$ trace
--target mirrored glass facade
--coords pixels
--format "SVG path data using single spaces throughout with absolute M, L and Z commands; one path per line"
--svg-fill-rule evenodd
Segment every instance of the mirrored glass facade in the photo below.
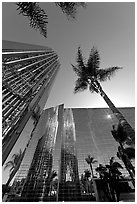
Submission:
M 98 161 L 93 166 L 93 172 L 95 177 L 98 178 L 99 176 L 95 169 L 99 164 L 105 165 L 109 164 L 110 158 L 113 156 L 115 160 L 119 162 L 123 167 L 122 174 L 126 177 L 130 177 L 124 166 L 123 162 L 116 157 L 118 144 L 113 137 L 111 133 L 112 125 L 118 123 L 117 119 L 116 119 L 108 108 L 66 108 L 62 105 L 53 108 L 44 110 L 34 131 L 30 144 L 27 149 L 23 162 L 14 181 L 13 188 L 19 198 L 29 200 L 30 196 L 26 196 L 33 194 L 32 199 L 36 201 L 81 201 L 90 196 L 90 192 L 94 192 L 93 187 L 89 185 L 87 193 L 83 188 L 81 181 L 86 169 L 90 171 L 90 167 L 85 160 L 88 155 L 89 154 Z M 120 110 L 130 124 L 134 129 L 135 115 L 135 108 L 120 108 Z M 45 181 L 52 172 L 56 172 L 57 174 L 49 183 Z M 133 165 L 135 165 L 133 160 Z

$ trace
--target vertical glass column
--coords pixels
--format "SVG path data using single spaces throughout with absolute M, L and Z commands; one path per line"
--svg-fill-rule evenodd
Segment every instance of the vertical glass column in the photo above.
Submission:
M 74 120 L 73 117 L 73 113 L 71 109 L 65 109 L 64 111 L 63 118 L 64 116 L 64 121 L 62 133 L 62 140 L 61 155 L 60 174 L 59 189 L 58 200 L 61 201 L 78 201 L 80 198 L 80 189 L 78 171 L 78 163 L 77 159 L 75 143 L 76 143 L 75 126 Z
M 44 135 L 39 139 L 34 155 L 28 174 L 26 180 L 21 196 L 22 197 L 22 201 L 45 201 L 49 195 L 50 191 L 51 175 L 52 171 L 53 157 L 53 152 L 55 144 L 57 131 L 58 127 L 58 107 L 54 107 L 56 108 L 51 108 L 47 113 L 46 117 L 48 117 L 46 125 L 46 127 Z

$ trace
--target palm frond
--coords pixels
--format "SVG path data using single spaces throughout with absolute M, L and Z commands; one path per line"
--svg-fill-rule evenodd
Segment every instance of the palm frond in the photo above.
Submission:
M 122 165 L 120 163 L 116 162 L 115 161 L 112 165 L 113 168 L 119 168 L 123 169 Z
M 88 72 L 90 76 L 96 76 L 96 72 L 98 68 L 99 69 L 100 62 L 100 58 L 98 50 L 93 46 L 93 47 L 90 52 L 89 58 L 87 62 L 87 66 Z
M 94 159 L 92 162 L 93 164 L 98 162 L 98 160 Z
M 17 2 L 16 4 L 17 6 L 17 10 L 21 11 L 18 13 L 24 15 L 22 16 L 27 16 L 29 18 L 30 22 L 30 26 L 36 29 L 36 30 L 39 29 L 40 33 L 45 37 L 47 37 L 47 22 L 48 24 L 47 20 L 48 18 L 44 10 L 40 8 L 41 7 L 37 4 L 39 3 L 33 2 Z
M 60 7 L 63 13 L 65 13 L 68 18 L 76 19 L 74 18 L 76 18 L 77 8 L 77 7 L 82 6 L 82 7 L 86 7 L 86 3 L 84 2 L 56 2 L 55 5 Z
M 88 164 L 93 163 L 99 162 L 95 159 L 93 159 L 95 158 L 90 155 L 89 154 L 87 158 L 85 158 L 85 160 Z
M 82 51 L 79 45 L 78 50 L 76 58 L 76 61 L 80 70 L 83 71 L 83 68 L 85 71 L 85 60 L 83 56 Z
M 122 67 L 121 67 L 115 66 L 117 67 L 112 67 L 105 69 L 98 69 L 97 72 L 97 79 L 100 81 L 104 81 L 108 79 L 110 80 L 110 79 L 114 74 L 117 70 L 122 69 Z
M 71 64 L 74 72 L 76 73 L 78 77 L 81 77 L 82 75 L 82 73 L 80 69 L 75 66 Z
M 81 78 L 78 78 L 75 83 L 74 93 L 78 93 L 77 92 L 86 90 L 88 87 L 88 83 Z

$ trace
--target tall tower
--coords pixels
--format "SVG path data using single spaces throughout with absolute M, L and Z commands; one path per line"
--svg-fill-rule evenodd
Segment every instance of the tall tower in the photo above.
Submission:
M 13 201 L 47 201 L 54 199 L 56 202 L 57 187 L 59 164 L 61 144 L 61 137 L 63 114 L 64 106 L 62 103 L 61 105 L 43 110 L 40 117 L 35 129 L 34 130 L 29 144 L 27 148 L 26 147 L 26 152 L 22 162 L 18 171 L 14 179 L 10 193 L 12 195 L 16 195 Z M 55 171 L 57 175 L 55 177 Z
M 42 110 L 46 102 L 51 88 L 60 66 L 57 54 L 51 49 L 47 47 L 41 46 L 32 45 L 20 43 L 7 41 L 3 41 L 2 46 L 2 93 L 2 129 L 3 133 L 2 148 L 2 163 L 3 165 L 28 121 L 31 116 L 39 110 L 40 111 Z
M 76 143 L 75 127 L 72 110 L 70 109 L 66 109 L 65 108 L 63 118 L 64 116 L 64 125 L 62 133 L 62 141 L 61 154 L 60 169 L 59 182 L 58 201 L 79 201 L 80 199 L 80 187 L 78 171 L 78 162 L 76 152 L 75 142 Z
M 43 136 L 39 139 L 34 155 L 28 174 L 25 182 L 21 196 L 22 197 L 22 201 L 44 201 L 48 195 L 50 191 L 50 185 L 52 172 L 53 156 L 53 150 L 55 145 L 56 137 L 58 126 L 58 107 L 54 107 L 56 108 L 51 108 L 48 112 L 48 117 L 45 132 Z

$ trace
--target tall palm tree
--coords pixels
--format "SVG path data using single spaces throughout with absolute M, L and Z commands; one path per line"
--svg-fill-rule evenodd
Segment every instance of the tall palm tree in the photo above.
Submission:
M 17 153 L 13 154 L 12 159 L 12 160 L 7 162 L 5 165 L 4 170 L 8 168 L 10 168 L 10 175 L 8 180 L 6 184 L 6 186 L 10 186 L 9 185 L 11 181 L 15 175 L 19 168 L 25 153 L 26 148 L 22 153 L 22 151 L 20 148 L 19 153 Z
M 78 93 L 76 92 L 87 90 L 89 87 L 89 91 L 92 93 L 95 92 L 101 95 L 101 96 L 105 101 L 113 113 L 119 121 L 122 126 L 127 134 L 127 138 L 130 142 L 134 142 L 135 140 L 135 132 L 134 130 L 126 120 L 119 110 L 116 108 L 104 91 L 101 86 L 100 82 L 102 82 L 112 77 L 116 71 L 121 69 L 121 67 L 116 66 L 103 69 L 99 68 L 100 62 L 100 56 L 98 51 L 93 45 L 93 47 L 90 52 L 89 58 L 86 62 L 82 54 L 81 48 L 79 47 L 78 46 L 77 60 L 76 58 L 77 64 L 74 66 L 73 64 L 72 66 L 75 73 L 77 74 L 78 78 L 76 81 L 76 84 L 74 89 L 74 93 Z
M 94 159 L 96 158 L 92 157 L 90 156 L 92 155 L 88 155 L 87 159 L 86 157 L 85 159 L 88 165 L 89 163 L 91 171 L 92 177 L 93 179 L 94 177 L 93 169 L 92 165 L 98 161 Z
M 16 3 L 17 7 L 17 10 L 19 10 L 19 14 L 23 14 L 21 15 L 28 17 L 30 22 L 30 26 L 36 29 L 37 30 L 39 30 L 42 35 L 46 38 L 47 36 L 47 29 L 48 17 L 44 10 L 40 8 L 39 3 L 37 2 L 18 2 Z M 68 18 L 70 18 L 75 19 L 76 17 L 77 7 L 81 6 L 84 7 L 86 6 L 86 3 L 82 2 L 55 2 L 56 6 L 60 7 L 63 13 L 65 13 Z

